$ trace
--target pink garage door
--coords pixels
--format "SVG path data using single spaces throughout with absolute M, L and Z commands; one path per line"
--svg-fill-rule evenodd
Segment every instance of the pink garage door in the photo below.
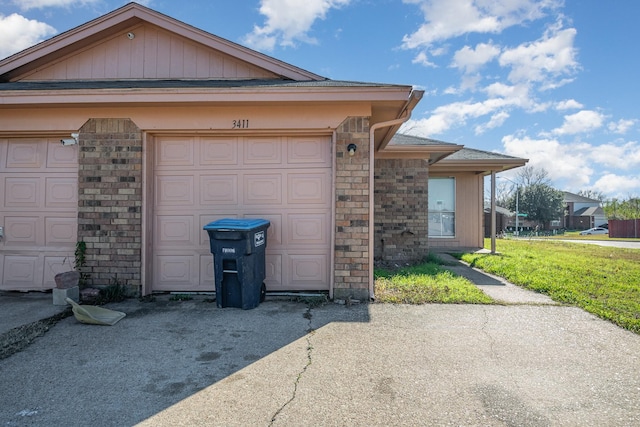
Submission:
M 151 286 L 153 291 L 215 291 L 213 264 L 208 235 L 202 227 L 212 221 L 223 218 L 263 218 L 270 221 L 266 254 L 266 285 L 268 291 L 291 290 L 329 290 L 331 223 L 331 140 L 328 136 L 253 137 L 163 136 L 154 139 L 154 174 L 153 277 Z
M 71 269 L 73 265 L 73 257 L 77 236 L 77 209 L 78 155 L 77 146 L 62 146 L 58 139 L 42 139 L 10 138 L 0 140 L 0 224 L 3 228 L 3 237 L 0 241 L 0 290 L 41 290 L 55 288 L 54 276 L 59 272 Z

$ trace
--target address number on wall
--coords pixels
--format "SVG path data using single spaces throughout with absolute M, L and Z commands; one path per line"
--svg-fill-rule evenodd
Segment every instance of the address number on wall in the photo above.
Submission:
M 249 120 L 247 119 L 241 119 L 239 120 L 232 120 L 232 129 L 248 129 L 249 127 Z

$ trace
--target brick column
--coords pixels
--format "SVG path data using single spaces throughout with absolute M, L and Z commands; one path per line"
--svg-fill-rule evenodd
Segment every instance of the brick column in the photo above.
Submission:
M 425 160 L 418 159 L 380 159 L 375 161 L 374 189 L 375 211 L 375 247 L 374 254 L 376 261 L 391 262 L 407 262 L 412 263 L 424 259 L 428 254 L 428 167 Z
M 87 272 L 90 274 L 89 285 L 98 287 L 108 285 L 115 277 L 124 285 L 130 295 L 139 295 L 141 288 L 142 194 L 142 132 L 130 119 L 89 119 L 79 131 L 79 179 L 78 238 L 86 243 Z
M 346 119 L 337 129 L 336 150 L 336 210 L 334 292 L 334 298 L 339 299 L 353 298 L 365 301 L 369 301 L 369 282 L 374 279 L 369 277 L 369 229 L 370 225 L 369 210 L 369 119 L 365 117 L 353 117 Z M 352 143 L 356 144 L 357 150 L 354 156 L 349 156 L 347 146 Z

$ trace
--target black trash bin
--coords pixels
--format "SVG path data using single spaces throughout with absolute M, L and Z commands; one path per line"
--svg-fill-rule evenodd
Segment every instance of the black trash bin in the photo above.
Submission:
M 217 306 L 222 308 L 227 307 L 250 309 L 257 307 L 264 299 L 266 289 L 264 284 L 265 272 L 265 250 L 267 243 L 267 230 L 270 225 L 269 220 L 259 219 L 239 219 L 227 218 L 211 222 L 203 227 L 209 234 L 211 252 L 214 257 L 214 262 L 216 297 Z

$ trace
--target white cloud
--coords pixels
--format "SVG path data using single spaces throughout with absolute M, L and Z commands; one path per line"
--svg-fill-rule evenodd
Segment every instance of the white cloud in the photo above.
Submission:
M 556 103 L 555 108 L 555 109 L 560 111 L 564 110 L 575 109 L 579 109 L 583 108 L 583 104 L 582 104 L 578 102 L 573 99 L 569 99 L 569 100 L 560 101 Z
M 244 43 L 254 48 L 264 50 L 273 50 L 276 45 L 285 46 L 294 46 L 298 41 L 312 44 L 318 43 L 315 39 L 309 36 L 308 33 L 316 20 L 325 18 L 330 9 L 348 5 L 351 0 L 307 0 L 303 2 L 296 0 L 261 0 L 260 13 L 266 17 L 266 22 L 264 26 L 254 26 L 253 31 L 244 37 Z
M 537 103 L 531 99 L 528 86 L 524 84 L 516 85 L 508 85 L 501 83 L 495 83 L 482 90 L 489 96 L 485 100 L 476 102 L 469 100 L 439 106 L 431 112 L 431 116 L 423 119 L 409 121 L 412 123 L 411 129 L 419 129 L 419 135 L 426 136 L 434 136 L 443 133 L 452 128 L 466 125 L 468 120 L 490 115 L 491 117 L 487 123 L 478 125 L 475 127 L 476 134 L 481 133 L 489 129 L 501 126 L 509 116 L 509 111 L 514 108 L 519 108 L 529 111 L 543 111 L 545 106 Z M 451 87 L 446 89 L 444 93 L 451 94 L 457 94 L 461 90 Z M 469 84 L 473 84 L 472 77 Z
M 415 4 L 419 6 L 424 16 L 425 21 L 418 30 L 411 34 L 404 36 L 402 46 L 407 49 L 425 48 L 437 42 L 470 33 L 498 33 L 509 27 L 540 18 L 550 11 L 560 6 L 562 0 L 526 0 L 504 1 L 472 0 L 402 0 L 407 4 Z
M 0 59 L 32 46 L 55 34 L 57 31 L 52 27 L 45 23 L 34 20 L 30 20 L 16 13 L 6 16 L 0 15 Z
M 493 59 L 498 56 L 500 52 L 500 48 L 490 43 L 479 43 L 474 49 L 468 46 L 465 46 L 454 54 L 453 61 L 451 65 L 452 67 L 461 69 L 466 73 L 474 72 Z
M 436 67 L 436 64 L 430 61 L 429 60 L 427 55 L 426 52 L 420 52 L 412 61 L 412 63 L 416 64 L 420 64 L 429 67 Z
M 637 170 L 640 166 L 640 143 L 633 141 L 628 142 L 620 141 L 616 141 L 599 145 L 594 148 L 590 155 L 591 160 L 595 163 L 603 165 L 610 168 L 614 168 L 624 170 Z
M 636 124 L 637 120 L 628 120 L 622 119 L 617 122 L 610 122 L 608 125 L 608 129 L 612 132 L 620 134 L 625 134 L 631 128 Z
M 24 11 L 34 9 L 41 9 L 49 7 L 63 7 L 82 6 L 96 3 L 100 0 L 13 0 L 12 3 L 17 6 Z
M 500 55 L 499 62 L 501 66 L 511 68 L 508 78 L 512 83 L 525 82 L 542 82 L 547 89 L 555 88 L 572 80 L 566 79 L 556 83 L 553 78 L 575 72 L 579 66 L 576 60 L 576 51 L 574 44 L 576 32 L 575 28 L 561 29 L 557 28 L 562 24 L 558 24 L 552 28 L 546 31 L 542 38 L 533 42 L 524 43 L 512 49 L 507 49 Z
M 579 112 L 571 115 L 564 116 L 564 122 L 562 126 L 552 130 L 552 133 L 558 135 L 563 135 L 583 133 L 589 132 L 597 129 L 603 126 L 605 116 L 595 111 L 589 110 L 583 110 Z
M 594 172 L 587 161 L 587 156 L 583 155 L 586 151 L 587 155 L 593 147 L 585 143 L 563 144 L 555 139 L 533 139 L 527 136 L 520 137 L 515 135 L 509 135 L 501 139 L 507 155 L 530 159 L 528 165 L 545 169 L 549 174 L 549 178 L 553 181 L 559 181 L 571 188 L 584 188 L 589 184 L 591 176 Z
M 476 126 L 475 131 L 475 135 L 479 135 L 490 129 L 493 129 L 502 126 L 504 123 L 510 116 L 506 111 L 501 111 L 492 115 L 491 119 L 487 123 L 480 125 Z
M 606 173 L 595 182 L 594 187 L 613 198 L 623 199 L 627 199 L 630 197 L 640 197 L 640 176 L 636 175 L 619 175 L 611 173 Z
M 479 102 L 457 102 L 441 106 L 435 109 L 430 117 L 423 119 L 413 120 L 409 120 L 410 123 L 407 127 L 411 129 L 413 134 L 424 136 L 433 136 L 444 132 L 453 127 L 465 125 L 467 120 L 476 118 L 502 111 L 520 101 L 515 98 L 510 99 L 502 98 L 494 98 Z M 503 116 L 498 116 L 494 122 L 498 124 L 498 119 Z

